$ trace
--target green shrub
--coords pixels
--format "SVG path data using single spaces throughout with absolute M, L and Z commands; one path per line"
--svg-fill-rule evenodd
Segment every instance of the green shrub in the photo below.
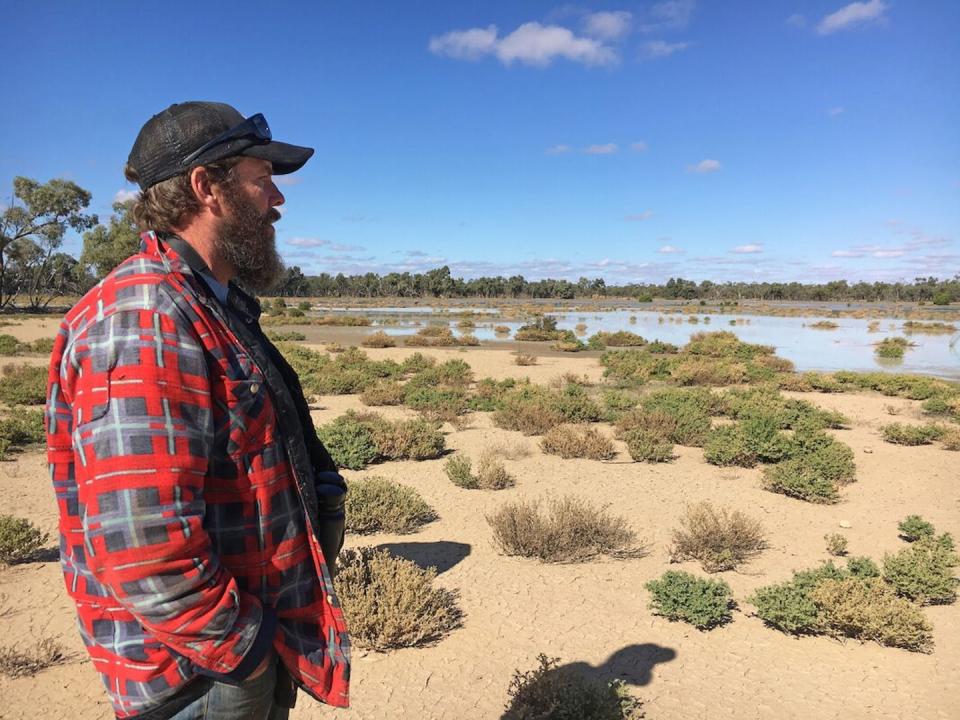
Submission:
M 884 441 L 895 444 L 914 446 L 929 444 L 943 436 L 944 430 L 938 426 L 933 424 L 919 425 L 910 425 L 899 423 L 886 424 L 881 428 Z
M 438 640 L 460 624 L 462 614 L 457 607 L 455 595 L 447 589 L 432 587 L 437 572 L 434 567 L 424 570 L 411 561 L 390 555 L 388 551 L 369 548 L 341 552 L 336 589 L 354 644 L 359 647 L 382 651 L 395 648 L 421 646 Z
M 349 483 L 345 509 L 347 530 L 360 534 L 382 532 L 399 534 L 414 532 L 422 525 L 436 519 L 436 514 L 415 489 L 376 476 L 354 480 Z
M 400 366 L 402 373 L 407 375 L 419 373 L 436 365 L 435 357 L 425 356 L 419 352 L 415 352 L 404 359 Z
M 531 671 L 521 672 L 515 669 L 508 692 L 510 700 L 500 720 L 640 720 L 643 716 L 640 703 L 628 694 L 620 681 L 603 682 L 591 679 L 569 667 L 558 667 L 559 659 L 540 654 L 538 658 L 539 667 Z
M 799 454 L 795 457 L 764 469 L 764 486 L 769 490 L 807 501 L 821 503 L 835 502 L 838 498 L 838 485 L 852 482 L 855 478 L 855 468 L 852 449 L 822 433 L 805 434 L 796 433 L 794 439 Z
M 732 618 L 730 610 L 734 605 L 730 588 L 725 581 L 702 579 L 683 571 L 666 571 L 659 580 L 648 581 L 644 586 L 652 594 L 650 608 L 656 614 L 666 617 L 670 620 L 687 622 L 702 630 L 707 630 L 730 621 Z
M 858 556 L 856 557 L 850 557 L 847 561 L 847 569 L 851 575 L 862 578 L 880 577 L 880 571 L 877 565 L 871 558 L 864 556 Z
M 672 530 L 672 545 L 669 551 L 672 563 L 695 558 L 705 571 L 711 573 L 735 568 L 767 547 L 763 529 L 760 522 L 738 511 L 725 508 L 716 509 L 709 502 L 701 502 L 687 507 L 680 528 Z
M 923 537 L 894 555 L 885 555 L 883 563 L 883 578 L 893 586 L 900 595 L 921 604 L 931 604 L 950 603 L 955 599 L 958 581 L 953 574 L 953 569 L 960 560 L 954 551 L 952 539 L 949 535 Z
M 627 331 L 605 332 L 601 331 L 596 333 L 588 339 L 589 346 L 593 349 L 603 349 L 606 347 L 638 347 L 646 345 L 647 341 L 641 336 L 632 332 Z
M 932 646 L 932 628 L 920 609 L 913 604 L 896 596 L 894 592 L 880 580 L 850 577 L 842 579 L 824 580 L 811 591 L 810 597 L 818 609 L 818 621 L 825 630 L 831 634 L 852 637 L 865 641 L 870 640 L 885 646 L 898 647 L 916 651 L 929 651 Z
M 710 413 L 719 409 L 720 397 L 708 390 L 701 389 L 689 390 L 671 389 L 651 393 L 642 400 L 641 407 L 647 411 L 661 411 L 673 417 L 677 425 L 670 435 L 670 441 L 680 445 L 695 447 L 702 447 L 708 436 L 711 428 Z
M 506 469 L 501 461 L 495 457 L 489 454 L 484 454 L 480 459 L 477 476 L 478 486 L 481 489 L 486 489 L 495 490 L 504 489 L 515 485 L 515 479 Z
M 47 367 L 24 365 L 19 366 L 7 365 L 2 368 L 3 376 L 0 380 L 0 400 L 8 405 L 37 405 L 45 403 L 48 374 Z
M 758 460 L 756 453 L 751 449 L 740 427 L 736 425 L 729 425 L 715 428 L 711 431 L 704 446 L 704 457 L 707 463 L 723 467 L 729 466 L 754 467 Z
M 784 632 L 795 634 L 817 632 L 820 628 L 817 606 L 810 596 L 813 589 L 820 582 L 826 580 L 841 580 L 848 574 L 829 562 L 816 569 L 794 573 L 793 580 L 760 588 L 748 600 L 757 607 L 757 615 L 768 625 Z
M 287 342 L 301 342 L 306 340 L 306 335 L 297 331 L 269 331 L 265 333 L 271 341 L 276 343 Z
M 617 390 L 607 390 L 602 393 L 601 400 L 604 411 L 603 414 L 603 419 L 609 421 L 614 422 L 623 414 L 633 409 L 637 404 L 639 400 L 637 396 L 629 392 Z
M 555 394 L 540 386 L 534 385 L 524 385 L 502 397 L 502 406 L 493 414 L 493 422 L 498 427 L 509 430 L 517 430 L 526 435 L 542 435 L 553 427 L 564 423 L 566 419 L 558 406 Z
M 0 515 L 0 563 L 11 564 L 27 562 L 37 553 L 48 540 L 49 536 L 38 529 L 28 520 L 10 515 Z
M 628 452 L 635 462 L 668 462 L 674 458 L 673 449 L 673 443 L 666 437 L 654 431 L 642 428 L 636 428 L 628 432 L 625 438 Z
M 924 520 L 918 515 L 910 515 L 900 522 L 898 526 L 900 537 L 909 542 L 913 542 L 923 537 L 935 535 L 935 529 L 932 524 Z
M 775 463 L 788 458 L 794 453 L 794 446 L 788 436 L 778 430 L 777 423 L 768 417 L 748 417 L 740 422 L 740 429 L 747 447 L 763 463 Z
M 560 340 L 563 336 L 563 331 L 557 330 L 557 319 L 551 316 L 541 315 L 533 318 L 532 322 L 526 324 L 517 329 L 514 334 L 514 338 L 519 341 L 539 341 L 539 342 Z
M 21 345 L 17 338 L 8 334 L 0 334 L 0 356 L 12 356 L 18 354 L 21 349 Z
M 419 412 L 428 419 L 452 422 L 469 411 L 470 399 L 465 390 L 441 386 L 431 387 L 412 385 L 408 383 L 404 390 L 404 403 L 410 408 Z
M 435 423 L 424 419 L 400 420 L 391 422 L 382 419 L 367 423 L 378 455 L 383 460 L 422 460 L 439 458 L 445 450 L 445 437 Z
M 21 412 L 0 420 L 0 460 L 7 460 L 10 450 L 46 441 L 43 410 L 26 409 Z
M 369 406 L 376 406 L 399 405 L 405 400 L 405 388 L 396 381 L 382 380 L 366 388 L 361 394 L 360 398 L 363 403 Z
M 332 422 L 317 428 L 318 436 L 332 456 L 338 467 L 356 470 L 362 469 L 368 464 L 375 461 L 379 455 L 371 429 L 351 415 L 344 415 L 337 418 Z
M 479 482 L 472 472 L 472 462 L 467 456 L 454 455 L 448 459 L 444 466 L 444 470 L 451 482 L 459 487 L 467 489 L 479 489 Z
M 55 342 L 55 338 L 38 338 L 28 344 L 28 348 L 31 352 L 45 354 L 50 354 L 53 350 Z
M 364 347 L 373 348 L 390 348 L 396 346 L 396 340 L 385 332 L 383 331 L 377 331 L 365 337 L 361 342 Z
M 602 413 L 599 407 L 587 394 L 583 386 L 575 383 L 569 383 L 556 392 L 555 401 L 557 409 L 567 422 L 576 423 L 594 422 L 601 419 Z
M 541 510 L 540 503 L 523 501 L 507 503 L 487 519 L 493 530 L 494 544 L 506 555 L 537 558 L 545 562 L 581 562 L 602 554 L 614 557 L 635 557 L 642 554 L 642 549 L 634 545 L 636 535 L 627 528 L 625 520 L 621 517 L 610 515 L 605 509 L 597 508 L 574 496 L 548 500 L 546 510 Z
M 830 555 L 837 556 L 842 556 L 846 554 L 848 544 L 848 540 L 844 535 L 837 533 L 832 533 L 824 536 L 827 551 Z

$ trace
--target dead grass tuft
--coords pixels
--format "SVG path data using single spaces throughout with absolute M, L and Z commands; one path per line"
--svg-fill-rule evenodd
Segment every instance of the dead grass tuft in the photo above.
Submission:
M 670 552 L 671 563 L 696 558 L 707 573 L 734 569 L 748 559 L 760 553 L 767 546 L 762 526 L 760 522 L 738 511 L 725 508 L 715 509 L 709 502 L 702 502 L 688 507 L 680 528 L 673 530 Z
M 616 450 L 612 441 L 594 428 L 587 426 L 561 425 L 553 428 L 544 435 L 540 443 L 542 450 L 547 453 L 557 455 L 565 459 L 578 458 L 584 458 L 596 460 L 609 460 L 616 456 Z
M 59 641 L 52 638 L 41 638 L 32 645 L 22 649 L 15 646 L 0 647 L 0 673 L 11 679 L 35 675 L 42 670 L 66 661 L 66 654 L 65 649 Z

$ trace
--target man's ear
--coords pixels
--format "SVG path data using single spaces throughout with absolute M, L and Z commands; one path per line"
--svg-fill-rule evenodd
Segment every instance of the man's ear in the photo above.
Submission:
M 215 215 L 221 214 L 222 210 L 222 195 L 219 191 L 219 189 L 211 180 L 210 174 L 205 167 L 199 166 L 190 171 L 190 177 L 191 187 L 199 203 Z

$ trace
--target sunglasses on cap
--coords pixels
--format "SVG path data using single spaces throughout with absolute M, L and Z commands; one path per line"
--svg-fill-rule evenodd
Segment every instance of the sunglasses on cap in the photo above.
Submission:
M 257 113 L 247 118 L 232 128 L 205 143 L 199 148 L 188 155 L 181 161 L 182 165 L 189 165 L 206 152 L 216 146 L 233 140 L 245 138 L 254 138 L 259 143 L 269 143 L 272 139 L 272 134 L 266 119 L 262 113 Z

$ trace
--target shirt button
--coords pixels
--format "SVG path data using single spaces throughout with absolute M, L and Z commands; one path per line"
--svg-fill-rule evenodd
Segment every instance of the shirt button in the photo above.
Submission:
M 329 595 L 328 595 L 326 599 L 328 604 L 333 605 L 334 601 L 334 600 L 333 596 Z
M 260 387 L 258 383 L 255 382 L 250 385 L 250 391 L 253 395 L 254 394 L 258 393 Z

